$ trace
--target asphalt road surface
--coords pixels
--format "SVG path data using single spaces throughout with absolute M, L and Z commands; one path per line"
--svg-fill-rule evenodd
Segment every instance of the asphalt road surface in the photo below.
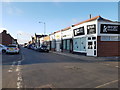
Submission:
M 118 88 L 118 68 L 115 63 L 119 63 L 117 62 L 108 63 L 101 61 L 102 62 L 95 60 L 90 60 L 88 56 L 88 61 L 85 57 L 85 59 L 82 58 L 82 59 L 75 58 L 68 56 L 56 54 L 51 52 L 49 53 L 42 53 L 32 50 L 24 48 L 21 49 L 21 54 L 17 55 L 3 55 L 3 60 L 2 58 L 3 63 L 2 70 L 2 87 L 5 88 Z

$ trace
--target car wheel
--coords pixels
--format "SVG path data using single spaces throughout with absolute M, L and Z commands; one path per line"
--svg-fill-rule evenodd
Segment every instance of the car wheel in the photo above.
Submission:
M 2 50 L 2 53 L 6 53 L 6 50 Z

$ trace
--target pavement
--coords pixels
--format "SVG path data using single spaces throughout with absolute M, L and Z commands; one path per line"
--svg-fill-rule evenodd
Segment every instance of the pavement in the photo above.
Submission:
M 17 55 L 3 55 L 4 61 L 2 68 L 3 72 L 2 75 L 3 75 L 2 79 L 3 77 L 3 88 L 52 88 L 52 90 L 54 90 L 58 88 L 118 88 L 118 81 L 119 67 L 118 62 L 117 60 L 102 58 L 103 59 L 92 57 L 88 57 L 80 55 L 81 56 L 67 53 L 61 53 L 57 52 L 43 53 L 28 49 L 24 48 L 21 48 L 21 54 Z

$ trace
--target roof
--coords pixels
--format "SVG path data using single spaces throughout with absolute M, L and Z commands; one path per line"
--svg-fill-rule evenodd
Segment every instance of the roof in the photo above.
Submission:
M 72 27 L 68 27 L 63 29 L 61 30 L 64 31 L 70 29 Z
M 76 26 L 90 21 L 96 20 L 100 21 L 101 20 L 111 22 L 117 23 L 114 21 L 112 21 L 104 18 L 100 16 L 95 16 L 97 17 L 94 17 L 90 19 L 80 22 L 76 24 L 73 25 Z
M 75 26 L 79 25 L 83 23 L 84 23 L 95 20 L 101 17 L 102 16 L 97 16 L 95 17 L 94 17 L 90 19 L 80 22 L 76 24 L 73 25 Z

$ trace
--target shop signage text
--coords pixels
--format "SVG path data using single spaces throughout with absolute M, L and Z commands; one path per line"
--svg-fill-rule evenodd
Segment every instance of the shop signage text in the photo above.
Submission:
M 107 24 L 101 24 L 101 29 L 100 33 L 111 34 L 120 34 L 120 25 Z
M 96 32 L 96 25 L 94 24 L 92 25 L 87 25 L 87 34 L 95 34 Z
M 81 28 L 74 29 L 74 36 L 84 35 L 85 34 L 84 31 L 84 27 L 79 27 Z

